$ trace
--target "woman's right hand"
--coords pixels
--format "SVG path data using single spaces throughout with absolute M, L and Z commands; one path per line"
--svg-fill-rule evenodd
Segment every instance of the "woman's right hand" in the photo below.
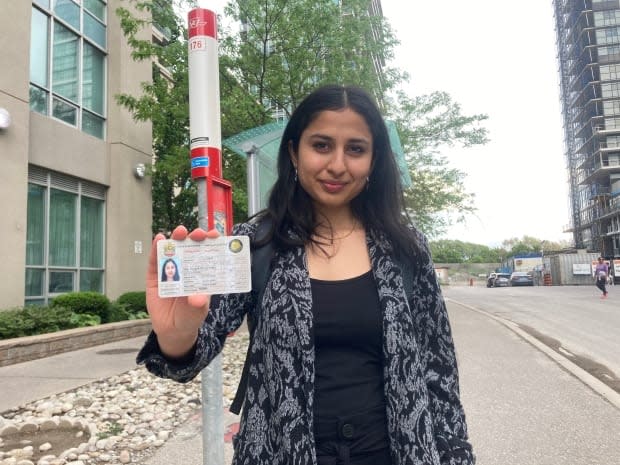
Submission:
M 187 354 L 192 348 L 197 338 L 198 332 L 207 315 L 210 302 L 210 295 L 194 295 L 185 297 L 167 298 L 161 298 L 158 294 L 158 285 L 159 273 L 157 261 L 157 242 L 166 238 L 162 233 L 155 235 L 151 248 L 146 279 L 146 301 L 148 313 L 162 353 L 168 358 L 180 358 Z M 172 233 L 171 239 L 182 240 L 189 238 L 196 241 L 217 238 L 220 234 L 214 230 L 207 232 L 201 229 L 196 229 L 189 234 L 186 228 L 179 225 Z

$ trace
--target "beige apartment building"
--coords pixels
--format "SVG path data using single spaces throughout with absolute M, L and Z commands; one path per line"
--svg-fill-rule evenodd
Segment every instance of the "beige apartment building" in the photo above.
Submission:
M 30 304 L 44 304 L 56 295 L 71 291 L 99 291 L 114 299 L 124 292 L 144 289 L 144 275 L 151 237 L 151 179 L 140 169 L 151 162 L 151 125 L 134 121 L 129 113 L 116 104 L 115 95 L 122 93 L 140 94 L 140 82 L 151 80 L 151 62 L 133 62 L 115 14 L 121 0 L 13 0 L 0 2 L 0 243 L 3 266 L 0 284 L 0 310 Z

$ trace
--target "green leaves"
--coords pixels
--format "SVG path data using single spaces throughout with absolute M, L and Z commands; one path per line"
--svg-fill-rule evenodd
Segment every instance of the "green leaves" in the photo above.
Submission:
M 460 107 L 445 91 L 411 97 L 398 88 L 408 80 L 408 74 L 390 65 L 398 40 L 386 19 L 368 13 L 370 0 L 350 0 L 344 3 L 328 0 L 230 0 L 225 10 L 227 18 L 243 25 L 240 33 L 220 28 L 219 48 L 222 139 L 270 122 L 276 109 L 287 116 L 309 92 L 321 84 L 353 84 L 364 88 L 374 95 L 388 118 L 396 122 L 414 186 L 405 192 L 406 208 L 421 229 L 432 237 L 442 232 L 450 224 L 475 211 L 474 197 L 462 187 L 465 174 L 451 167 L 442 155 L 442 149 L 454 146 L 469 147 L 487 142 L 487 131 L 482 125 L 486 115 L 463 115 Z M 153 122 L 153 231 L 170 231 L 177 225 L 196 226 L 196 188 L 190 177 L 189 158 L 189 123 L 187 55 L 187 33 L 184 19 L 175 11 L 187 11 L 195 2 L 156 0 L 123 0 L 124 6 L 116 10 L 123 30 L 136 60 L 153 59 L 153 82 L 143 83 L 141 95 L 117 95 L 116 102 L 130 111 L 137 120 Z M 224 148 L 223 163 L 224 177 L 233 182 L 233 206 L 235 223 L 247 217 L 246 173 L 244 159 Z M 150 14 L 155 25 L 166 39 L 159 43 L 152 43 Z
M 431 252 L 435 263 L 496 263 L 500 262 L 502 257 L 506 257 L 506 251 L 502 249 L 488 247 L 484 245 L 469 243 L 457 240 L 438 240 L 430 242 Z
M 570 246 L 569 242 L 557 242 L 541 240 L 530 236 L 525 235 L 521 239 L 515 238 L 504 240 L 501 247 L 490 247 L 483 245 L 464 242 L 457 240 L 448 240 L 446 239 L 431 241 L 430 244 L 433 260 L 437 263 L 499 263 L 504 258 L 531 253 L 539 253 L 543 251 L 560 251 L 565 248 Z
M 431 94 L 411 97 L 402 92 L 397 92 L 397 98 L 390 102 L 390 117 L 397 126 L 412 180 L 412 187 L 405 191 L 405 204 L 408 212 L 418 227 L 430 237 L 435 237 L 444 232 L 451 223 L 463 221 L 467 215 L 476 212 L 474 195 L 466 191 L 463 184 L 466 174 L 450 166 L 441 150 L 455 146 L 468 147 L 485 144 L 487 140 L 487 130 L 481 124 L 487 119 L 486 115 L 463 115 L 460 107 L 446 92 L 435 92 Z

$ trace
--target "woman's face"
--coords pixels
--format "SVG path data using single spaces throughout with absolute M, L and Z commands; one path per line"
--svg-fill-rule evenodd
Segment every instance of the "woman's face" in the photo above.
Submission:
M 174 280 L 174 277 L 176 273 L 176 266 L 174 262 L 170 261 L 165 264 L 165 273 L 167 280 Z
M 318 209 L 324 211 L 348 207 L 351 201 L 365 188 L 372 164 L 373 144 L 372 134 L 364 118 L 349 108 L 338 111 L 323 111 L 308 125 L 301 135 L 298 152 L 294 154 L 292 145 L 289 146 L 292 162 L 296 168 L 300 185 L 309 195 Z

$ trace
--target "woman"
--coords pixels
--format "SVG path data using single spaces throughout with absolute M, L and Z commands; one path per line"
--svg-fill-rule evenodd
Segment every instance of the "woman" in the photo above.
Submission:
M 177 265 L 173 258 L 167 258 L 162 265 L 161 278 L 161 282 L 172 281 L 179 281 L 180 277 Z
M 269 278 L 260 303 L 252 293 L 181 299 L 159 299 L 152 272 L 147 276 L 147 302 L 154 330 L 137 359 L 156 375 L 188 382 L 220 352 L 228 334 L 240 325 L 247 312 L 257 321 L 251 348 L 251 366 L 239 433 L 234 440 L 234 464 L 297 465 L 350 464 L 355 465 L 474 464 L 459 396 L 458 374 L 448 318 L 425 239 L 404 217 L 402 190 L 386 127 L 376 105 L 364 91 L 353 87 L 326 86 L 310 94 L 293 113 L 284 132 L 278 153 L 278 178 L 269 197 L 268 207 L 258 218 L 272 226 L 267 238 L 256 238 L 257 221 L 236 226 L 235 234 L 248 234 L 255 245 L 271 241 L 275 250 Z M 198 241 L 218 234 L 195 229 L 189 236 Z M 173 233 L 174 239 L 184 239 L 188 232 L 180 226 Z M 405 289 L 413 289 L 408 299 Z
M 609 265 L 605 262 L 603 257 L 599 257 L 598 262 L 595 268 L 595 273 L 596 285 L 598 289 L 602 291 L 601 299 L 606 299 L 608 294 L 606 287 L 609 271 Z

